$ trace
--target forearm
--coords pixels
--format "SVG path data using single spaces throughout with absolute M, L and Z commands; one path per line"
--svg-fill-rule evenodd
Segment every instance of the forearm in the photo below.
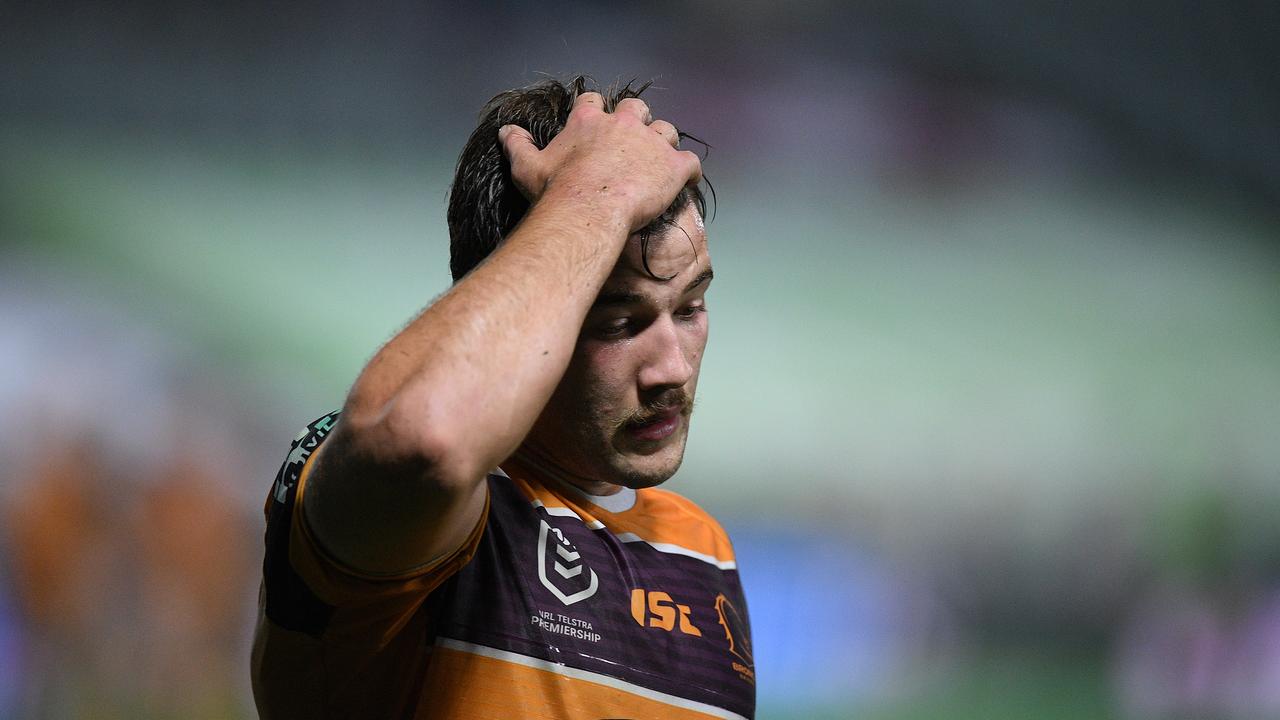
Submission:
M 618 256 L 630 228 L 624 220 L 598 202 L 586 203 L 575 197 L 544 197 L 497 250 L 483 263 L 414 320 L 375 355 L 359 377 L 346 401 L 345 421 L 362 430 L 388 464 L 417 459 L 432 465 L 436 479 L 444 483 L 477 482 L 484 472 L 509 455 L 526 435 L 566 369 L 585 315 Z

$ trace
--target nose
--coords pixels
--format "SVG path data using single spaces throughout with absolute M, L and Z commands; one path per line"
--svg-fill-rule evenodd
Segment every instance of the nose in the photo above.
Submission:
M 644 334 L 643 363 L 640 369 L 638 379 L 639 386 L 642 391 L 682 387 L 691 379 L 694 369 L 688 358 L 681 334 L 670 317 L 665 317 L 653 323 Z

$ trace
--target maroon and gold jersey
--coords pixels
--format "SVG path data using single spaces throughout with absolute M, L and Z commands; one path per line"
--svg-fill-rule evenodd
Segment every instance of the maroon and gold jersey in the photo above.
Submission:
M 478 525 L 461 548 L 429 566 L 396 576 L 372 576 L 346 568 L 326 554 L 309 535 L 302 509 L 310 457 L 338 420 L 336 412 L 313 423 L 297 438 L 267 500 L 266 558 L 253 660 L 254 689 L 260 713 L 267 720 L 283 718 L 594 718 L 749 718 L 754 716 L 755 682 L 748 620 L 732 547 L 720 524 L 693 503 L 668 491 L 651 488 L 600 498 L 547 486 L 535 478 L 495 471 L 487 476 L 488 502 Z

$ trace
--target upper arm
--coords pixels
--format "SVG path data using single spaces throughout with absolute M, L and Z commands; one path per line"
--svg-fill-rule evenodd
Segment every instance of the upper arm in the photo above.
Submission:
M 411 553 L 393 553 L 368 566 L 349 560 L 350 553 L 338 552 L 331 541 L 322 546 L 303 511 L 315 487 L 323 490 L 315 496 L 324 499 L 324 490 L 344 487 L 346 478 L 336 478 L 333 459 L 340 456 L 335 412 L 313 422 L 296 438 L 266 501 L 265 551 L 259 621 L 255 629 L 252 670 L 255 697 L 263 717 L 312 717 L 336 700 L 333 679 L 349 680 L 357 670 L 394 679 L 394 672 L 379 672 L 423 642 L 424 602 L 447 579 L 468 563 L 482 541 L 486 514 L 485 501 L 472 521 L 471 533 L 458 542 L 438 540 L 450 548 L 440 554 L 438 561 L 413 559 Z M 349 517 L 338 516 L 338 524 L 365 528 L 358 505 Z M 400 696 L 380 694 L 373 707 L 394 706 Z M 383 535 L 382 543 L 399 544 Z M 487 483 L 479 482 L 481 499 Z
M 411 453 L 390 452 L 378 446 L 377 433 L 339 422 L 332 436 L 316 450 L 301 499 L 304 522 L 313 539 L 327 555 L 347 569 L 369 576 L 395 576 L 433 563 L 463 547 L 482 517 L 487 496 L 487 485 L 481 476 L 460 482 L 444 479 L 429 458 Z

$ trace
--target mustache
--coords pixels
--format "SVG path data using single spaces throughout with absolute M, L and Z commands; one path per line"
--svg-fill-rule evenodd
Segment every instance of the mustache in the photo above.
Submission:
M 686 417 L 692 413 L 694 401 L 683 388 L 676 388 L 666 391 L 641 405 L 639 409 L 620 418 L 615 419 L 614 423 L 615 429 L 620 430 L 628 426 L 637 426 L 650 423 L 675 411 Z

